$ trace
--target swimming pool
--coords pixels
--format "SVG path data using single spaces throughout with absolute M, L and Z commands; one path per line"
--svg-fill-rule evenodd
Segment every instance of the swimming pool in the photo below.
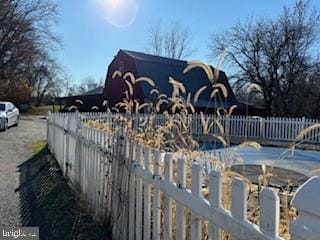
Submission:
M 242 161 L 234 163 L 233 165 L 260 165 L 264 164 L 270 166 L 281 168 L 297 172 L 304 175 L 309 177 L 313 176 L 320 175 L 320 151 L 304 150 L 296 150 L 293 152 L 285 148 L 267 147 L 263 147 L 259 150 L 252 147 L 231 147 L 226 150 L 222 148 L 214 150 L 206 150 L 210 152 L 214 151 L 219 157 L 220 155 L 221 160 L 225 159 L 225 155 L 233 152 L 240 156 Z

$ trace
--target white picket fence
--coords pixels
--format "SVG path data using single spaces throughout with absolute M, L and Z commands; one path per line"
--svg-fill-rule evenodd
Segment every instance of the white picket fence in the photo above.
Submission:
M 279 208 L 280 202 L 278 194 L 274 189 L 264 188 L 260 194 L 260 219 L 259 226 L 247 221 L 247 208 L 248 186 L 243 180 L 236 178 L 232 181 L 232 198 L 230 210 L 224 209 L 222 205 L 223 186 L 224 180 L 220 172 L 212 171 L 209 176 L 203 176 L 202 165 L 195 161 L 189 170 L 182 156 L 177 158 L 171 153 L 163 153 L 130 141 L 119 131 L 114 134 L 108 134 L 96 129 L 87 128 L 80 114 L 48 114 L 48 145 L 58 162 L 65 176 L 69 179 L 85 198 L 94 217 L 111 225 L 113 239 L 145 239 L 190 239 L 195 240 L 204 239 L 203 222 L 208 224 L 208 239 L 222 240 L 222 231 L 228 233 L 232 239 L 279 239 Z M 320 239 L 320 177 L 313 177 L 297 190 L 292 202 L 293 206 L 298 209 L 299 215 L 290 225 L 291 239 Z M 209 198 L 205 199 L 202 194 L 204 177 L 208 180 Z M 188 215 L 186 209 L 191 211 L 190 229 L 186 229 Z M 106 120 L 115 125 L 121 124 L 111 117 Z M 191 186 L 189 190 L 186 183 L 191 176 Z M 96 115 L 90 117 L 97 118 L 100 116 Z M 191 175 L 187 174 L 190 169 Z
M 204 119 L 211 122 L 218 119 L 224 129 L 224 133 L 231 137 L 246 138 L 258 140 L 260 139 L 274 141 L 287 141 L 291 142 L 295 140 L 298 134 L 304 129 L 320 122 L 320 120 L 301 118 L 284 118 L 268 117 L 266 118 L 250 116 L 241 116 L 233 115 L 229 116 L 223 115 L 220 116 L 204 114 Z M 190 131 L 194 134 L 203 134 L 203 129 L 200 114 L 194 114 L 190 117 L 191 125 Z M 311 130 L 305 137 L 304 142 L 313 143 L 320 143 L 320 128 Z M 209 131 L 209 134 L 221 134 L 217 125 L 213 124 Z M 156 117 L 156 124 L 164 120 L 163 114 Z M 142 118 L 149 115 L 139 114 Z
M 229 137 L 246 138 L 257 140 L 276 141 L 282 141 L 291 142 L 295 141 L 297 136 L 302 130 L 315 124 L 320 124 L 320 119 L 294 118 L 261 117 L 249 116 L 240 116 L 234 115 L 228 116 L 224 115 L 218 116 L 210 114 L 205 114 L 203 119 L 211 121 L 218 119 L 223 127 L 224 131 Z M 199 135 L 203 134 L 203 126 L 202 126 L 200 114 L 194 114 L 189 116 L 190 122 L 190 132 L 193 134 Z M 306 143 L 320 144 L 320 128 L 315 128 L 307 133 L 304 138 L 303 142 Z M 91 119 L 101 119 L 105 118 L 109 115 L 105 113 L 82 113 L 82 115 L 90 118 Z M 213 124 L 209 131 L 209 135 L 221 134 L 217 124 Z M 154 124 L 159 124 L 165 121 L 165 117 L 159 113 L 155 118 Z M 145 118 L 151 116 L 148 114 L 138 114 L 133 117 L 141 122 L 143 122 Z
M 304 129 L 320 122 L 319 120 L 302 118 L 285 118 L 267 117 L 267 118 L 248 116 L 241 116 L 231 115 L 230 117 L 224 116 L 220 116 L 220 120 L 227 132 L 231 137 L 237 137 L 241 138 L 246 137 L 259 140 L 260 139 L 275 141 L 287 141 L 291 142 L 295 140 L 298 134 Z M 320 128 L 313 130 L 306 134 L 304 142 L 313 143 L 320 143 Z M 196 123 L 196 129 L 202 129 L 201 126 L 200 116 L 196 114 L 193 118 Z M 211 119 L 215 118 L 211 115 L 205 115 L 205 119 L 211 118 Z M 213 128 L 212 133 L 217 130 Z

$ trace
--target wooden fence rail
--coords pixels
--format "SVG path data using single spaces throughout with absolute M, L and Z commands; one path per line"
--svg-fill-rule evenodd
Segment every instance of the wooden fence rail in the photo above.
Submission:
M 83 196 L 95 218 L 112 226 L 112 239 L 190 239 L 195 240 L 204 239 L 205 233 L 209 239 L 220 240 L 226 232 L 233 239 L 280 239 L 279 234 L 280 202 L 278 194 L 274 189 L 264 187 L 260 193 L 260 218 L 258 225 L 252 223 L 247 219 L 248 193 L 247 183 L 237 178 L 233 179 L 231 186 L 231 206 L 229 210 L 222 206 L 223 187 L 226 179 L 218 171 L 211 171 L 208 176 L 204 175 L 202 163 L 194 161 L 189 169 L 183 156 L 177 157 L 171 153 L 163 153 L 129 140 L 121 130 L 111 133 L 106 133 L 94 128 L 89 128 L 80 113 L 70 114 L 56 114 L 48 114 L 48 145 L 50 150 L 54 155 L 64 174 Z M 299 210 L 299 216 L 290 224 L 291 239 L 320 239 L 320 220 L 319 201 L 320 177 L 313 177 L 300 187 L 293 199 L 292 204 Z M 113 120 L 112 115 L 107 118 L 102 115 L 93 118 L 103 118 L 111 124 L 120 124 Z M 208 197 L 204 198 L 203 191 L 205 187 L 209 193 Z

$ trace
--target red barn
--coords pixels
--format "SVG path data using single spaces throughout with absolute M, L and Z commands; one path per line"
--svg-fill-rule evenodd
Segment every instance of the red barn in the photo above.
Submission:
M 223 84 L 226 88 L 228 92 L 228 97 L 224 98 L 221 92 L 214 98 L 209 98 L 212 91 L 212 85 L 204 71 L 199 68 L 193 69 L 185 74 L 183 72 L 187 65 L 186 61 L 173 59 L 137 52 L 125 50 L 120 50 L 109 65 L 104 88 L 102 93 L 92 94 L 91 92 L 82 96 L 75 96 L 60 98 L 58 99 L 60 103 L 64 103 L 64 110 L 70 105 L 74 105 L 75 99 L 81 99 L 84 103 L 79 110 L 82 111 L 91 111 L 92 106 L 98 106 L 101 112 L 107 110 L 102 104 L 106 99 L 108 102 L 108 107 L 112 108 L 119 102 L 125 98 L 125 91 L 127 91 L 127 86 L 123 77 L 127 72 L 131 72 L 136 78 L 143 77 L 151 78 L 155 84 L 155 88 L 168 96 L 171 96 L 173 88 L 169 81 L 169 76 L 182 83 L 186 89 L 187 95 L 190 91 L 193 97 L 200 87 L 207 86 L 206 90 L 201 94 L 199 100 L 193 104 L 197 112 L 202 111 L 206 113 L 212 113 L 217 108 L 229 108 L 234 105 L 238 106 L 233 114 L 246 114 L 246 105 L 237 101 L 234 93 L 224 72 L 220 70 L 217 82 Z M 145 82 L 139 82 L 134 85 L 134 92 L 133 99 L 138 99 L 140 103 L 148 102 L 152 102 L 156 99 L 157 95 L 149 93 L 153 88 Z M 249 106 L 248 114 L 255 115 L 263 115 L 263 110 Z M 122 75 L 118 74 L 113 78 L 115 71 L 120 71 Z M 215 68 L 211 67 L 212 71 Z
M 226 88 L 228 92 L 228 97 L 225 99 L 221 93 L 216 95 L 216 98 L 209 98 L 212 91 L 212 85 L 204 71 L 199 68 L 194 69 L 185 74 L 183 72 L 187 65 L 187 61 L 178 60 L 131 51 L 125 50 L 120 50 L 109 66 L 104 91 L 104 98 L 108 100 L 109 107 L 113 107 L 117 103 L 121 101 L 125 96 L 124 92 L 128 89 L 123 79 L 123 75 L 128 72 L 132 72 L 135 78 L 142 77 L 147 77 L 152 79 L 155 83 L 156 87 L 161 92 L 170 97 L 173 89 L 172 86 L 169 82 L 169 76 L 183 83 L 187 93 L 191 93 L 193 97 L 198 89 L 203 86 L 207 86 L 206 90 L 201 94 L 199 100 L 193 104 L 197 112 L 203 111 L 208 113 L 219 107 L 228 108 L 234 105 L 238 106 L 234 113 L 237 114 L 245 114 L 245 104 L 238 102 L 232 89 L 230 86 L 227 76 L 223 71 L 219 71 L 218 83 L 222 83 Z M 156 96 L 150 94 L 152 87 L 148 84 L 144 82 L 139 82 L 134 85 L 134 94 L 133 99 L 139 99 L 140 102 L 148 102 L 153 101 Z M 111 77 L 115 71 L 119 71 L 123 74 L 113 78 Z M 251 112 L 255 111 L 255 114 L 259 114 L 259 110 L 249 107 L 249 111 Z M 215 69 L 211 67 L 213 71 Z

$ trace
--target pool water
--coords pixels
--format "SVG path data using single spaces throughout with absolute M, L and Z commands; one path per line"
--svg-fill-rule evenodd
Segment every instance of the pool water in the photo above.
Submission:
M 199 144 L 200 146 L 200 150 L 203 151 L 215 150 L 219 149 L 223 149 L 224 147 L 224 145 L 222 143 L 218 142 L 203 142 Z M 230 147 L 235 146 L 231 144 Z
M 212 144 L 201 145 L 205 151 L 212 152 L 219 156 L 220 161 L 224 161 L 226 155 L 235 154 L 241 157 L 242 161 L 236 162 L 231 165 L 256 165 L 260 166 L 263 164 L 269 166 L 276 167 L 293 171 L 309 177 L 317 175 L 320 175 L 320 151 L 305 150 L 301 150 L 297 149 L 293 152 L 285 148 L 267 147 L 263 146 L 260 150 L 258 150 L 252 147 L 237 147 L 235 146 L 228 148 L 228 150 L 221 148 L 217 143 L 216 148 L 210 146 L 215 146 Z

